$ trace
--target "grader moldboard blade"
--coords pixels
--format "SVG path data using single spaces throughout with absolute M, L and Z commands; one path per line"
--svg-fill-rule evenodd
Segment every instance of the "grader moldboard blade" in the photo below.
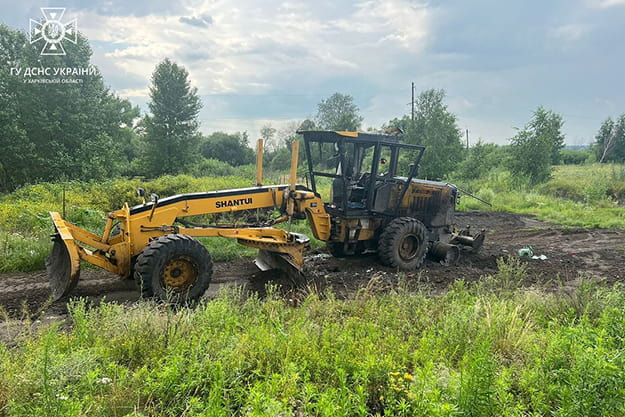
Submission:
M 58 233 L 53 236 L 53 247 L 51 253 L 46 259 L 46 266 L 47 274 L 50 284 L 53 300 L 55 301 L 70 293 L 76 286 L 78 282 L 80 273 L 80 259 L 75 246 L 69 247 Z
M 303 278 L 303 257 L 302 255 L 304 248 L 308 246 L 310 239 L 306 236 L 302 234 L 290 233 L 294 240 L 290 245 L 266 245 L 275 247 L 259 248 L 255 263 L 261 271 L 278 270 L 283 272 L 291 279 L 299 283 Z

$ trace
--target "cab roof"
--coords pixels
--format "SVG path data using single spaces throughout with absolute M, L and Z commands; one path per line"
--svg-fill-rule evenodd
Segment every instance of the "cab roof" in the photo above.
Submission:
M 328 131 L 307 130 L 303 131 L 297 131 L 298 134 L 302 134 L 306 139 L 318 142 L 336 142 L 340 141 L 351 142 L 365 142 L 376 143 L 380 142 L 387 143 L 400 143 L 401 136 L 384 134 L 346 131 Z

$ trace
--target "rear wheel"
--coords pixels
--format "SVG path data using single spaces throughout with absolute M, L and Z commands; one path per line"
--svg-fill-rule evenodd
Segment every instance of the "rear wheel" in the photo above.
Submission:
M 427 234 L 426 228 L 419 220 L 408 217 L 402 217 L 393 220 L 387 225 L 379 239 L 378 246 L 378 255 L 381 262 L 385 265 L 393 267 L 403 271 L 410 271 L 416 269 L 423 263 L 427 250 L 428 243 L 426 238 Z
M 135 265 L 134 278 L 144 297 L 155 297 L 162 300 L 177 303 L 182 303 L 196 300 L 201 297 L 209 285 L 212 275 L 212 261 L 210 255 L 204 246 L 198 241 L 186 235 L 170 234 L 158 238 L 148 244 L 137 258 Z

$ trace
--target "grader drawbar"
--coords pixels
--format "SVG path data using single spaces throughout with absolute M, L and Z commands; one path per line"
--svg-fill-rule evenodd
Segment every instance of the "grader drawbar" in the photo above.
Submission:
M 218 237 L 236 239 L 240 244 L 259 249 L 256 264 L 262 269 L 283 269 L 291 275 L 301 273 L 303 266 L 303 254 L 309 242 L 309 237 L 278 228 L 277 224 L 306 219 L 315 238 L 325 242 L 330 253 L 337 257 L 357 256 L 366 252 L 377 252 L 380 263 L 400 271 L 412 271 L 421 266 L 427 256 L 447 264 L 456 263 L 462 247 L 478 251 L 484 241 L 484 232 L 473 234 L 468 230 L 456 231 L 454 215 L 460 192 L 453 184 L 417 179 L 418 169 L 425 147 L 401 143 L 399 136 L 356 132 L 302 131 L 308 168 L 307 177 L 311 188 L 296 184 L 299 142 L 293 144 L 289 185 L 262 186 L 262 141 L 258 142 L 256 187 L 176 195 L 162 199 L 153 194 L 148 202 L 144 191 L 139 189 L 144 203 L 130 208 L 127 203 L 119 210 L 109 213 L 101 237 L 67 222 L 57 213 L 51 213 L 55 228 L 53 249 L 46 262 L 54 300 L 67 295 L 78 283 L 81 261 L 96 265 L 123 277 L 134 277 L 144 296 L 181 303 L 199 298 L 208 287 L 212 274 L 212 262 L 208 250 L 195 238 L 202 237 Z M 324 202 L 316 188 L 323 180 L 331 189 L 328 201 Z M 240 219 L 224 222 L 223 215 Z M 273 216 L 259 216 L 260 212 L 272 212 Z

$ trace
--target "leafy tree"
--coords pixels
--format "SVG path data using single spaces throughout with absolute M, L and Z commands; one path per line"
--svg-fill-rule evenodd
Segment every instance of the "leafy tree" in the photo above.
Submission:
M 316 118 L 317 127 L 325 130 L 348 131 L 356 131 L 361 125 L 363 118 L 359 113 L 359 109 L 351 95 L 346 95 L 339 93 L 335 93 L 328 98 L 322 100 L 318 105 L 318 110 Z
M 303 131 L 308 130 L 312 130 L 316 129 L 316 126 L 314 121 L 309 119 L 306 119 L 300 123 L 298 128 L 297 130 Z
M 222 132 L 215 132 L 204 139 L 201 148 L 201 154 L 208 159 L 217 159 L 228 163 L 233 166 L 237 166 L 254 163 L 254 151 L 248 145 L 248 136 L 246 132 L 233 134 L 229 134 Z
M 442 90 L 429 89 L 420 93 L 416 100 L 416 111 L 414 121 L 408 115 L 400 119 L 394 119 L 389 122 L 390 128 L 398 129 L 403 132 L 403 138 L 407 143 L 427 146 L 421 162 L 420 175 L 429 178 L 443 178 L 456 169 L 458 165 L 462 160 L 464 151 L 461 132 L 457 125 L 457 120 L 455 115 L 448 111 L 447 107 L 444 103 L 446 92 Z
M 551 163 L 556 165 L 561 163 L 561 151 L 564 147 L 564 135 L 561 130 L 563 125 L 563 121 L 562 116 L 551 110 L 547 110 L 541 106 L 534 112 L 531 120 L 526 128 L 532 131 L 535 135 L 548 137 L 552 144 L 551 155 Z
M 197 88 L 191 86 L 187 69 L 166 58 L 157 65 L 151 79 L 150 96 L 151 100 L 148 105 L 151 113 L 142 120 L 145 131 L 143 146 L 142 160 L 146 174 L 153 176 L 168 174 L 174 174 L 187 171 L 195 161 L 200 141 L 198 115 L 201 108 L 201 103 L 197 93 Z
M 276 142 L 278 146 L 274 151 L 267 155 L 269 163 L 268 167 L 272 170 L 277 171 L 285 171 L 290 168 L 293 145 L 294 141 L 299 140 L 300 144 L 298 158 L 298 163 L 301 167 L 305 162 L 305 152 L 302 140 L 302 136 L 297 133 L 298 130 L 312 130 L 310 124 L 306 125 L 308 123 L 313 123 L 310 121 L 305 121 L 301 123 L 297 122 L 290 122 L 285 124 L 276 133 Z M 302 129 L 302 125 L 309 127 Z
M 564 137 L 560 130 L 563 124 L 561 116 L 551 111 L 547 111 L 540 106 L 533 114 L 532 118 L 518 134 L 511 139 L 509 166 L 512 173 L 517 176 L 528 180 L 530 184 L 536 184 L 546 181 L 550 176 L 554 159 L 560 160 L 560 150 L 563 146 Z
M 462 179 L 470 180 L 484 177 L 491 171 L 501 165 L 503 158 L 502 147 L 491 143 L 484 143 L 481 139 L 470 148 L 467 158 L 460 163 L 457 174 Z
M 529 183 L 533 185 L 544 182 L 550 177 L 552 168 L 551 161 L 551 157 L 552 145 L 548 137 L 536 135 L 531 131 L 527 129 L 523 129 L 516 134 L 511 140 L 509 151 L 508 165 L 511 172 L 519 180 L 527 179 Z
M 92 52 L 86 39 L 79 33 L 76 44 L 65 43 L 66 56 L 40 56 L 41 45 L 29 43 L 25 33 L 11 29 L 5 25 L 0 25 L 0 149 L 0 191 L 7 191 L 29 182 L 63 178 L 102 179 L 117 175 L 129 163 L 118 142 L 119 138 L 131 129 L 133 119 L 138 116 L 138 108 L 131 106 L 129 102 L 118 98 L 106 88 L 100 74 L 96 73 L 60 77 L 65 79 L 74 78 L 76 83 L 36 83 L 28 81 L 40 78 L 58 78 L 50 75 L 25 77 L 25 68 L 89 68 Z M 22 68 L 22 74 L 11 73 L 12 68 Z
M 277 130 L 270 125 L 272 124 L 267 124 L 262 127 L 260 131 L 260 135 L 263 140 L 263 146 L 264 152 L 275 150 L 279 146 L 275 143 L 275 135 Z
M 594 148 L 595 148 L 598 162 L 625 162 L 625 114 L 623 114 L 614 120 L 610 117 L 603 122 L 595 138 L 596 140 Z

